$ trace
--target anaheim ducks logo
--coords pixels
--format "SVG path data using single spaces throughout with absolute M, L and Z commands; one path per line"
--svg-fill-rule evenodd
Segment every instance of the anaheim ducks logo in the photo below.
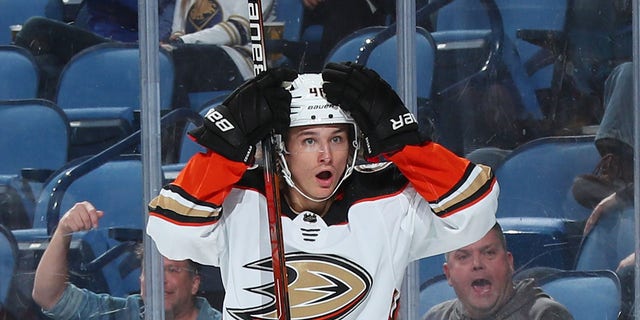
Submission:
M 366 270 L 346 259 L 333 255 L 311 254 L 298 252 L 296 253 L 287 253 L 285 257 L 287 266 L 288 286 L 291 319 L 342 319 L 362 303 L 368 294 L 372 284 L 372 279 Z M 263 286 L 248 288 L 249 291 L 271 297 L 273 301 L 264 305 L 243 309 L 227 309 L 235 319 L 277 319 L 273 283 L 269 283 Z M 265 271 L 272 271 L 271 259 L 267 258 L 247 265 L 244 267 Z

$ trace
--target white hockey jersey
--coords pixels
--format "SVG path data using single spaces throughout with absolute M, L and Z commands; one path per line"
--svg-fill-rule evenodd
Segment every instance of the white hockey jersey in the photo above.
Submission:
M 295 212 L 283 201 L 282 223 L 288 280 L 288 289 L 292 319 L 395 319 L 401 286 L 406 267 L 411 261 L 452 250 L 478 240 L 494 225 L 499 189 L 490 168 L 470 163 L 435 143 L 428 143 L 422 146 L 408 146 L 388 159 L 394 162 L 359 166 L 343 185 L 329 211 L 322 217 L 310 212 Z M 230 161 L 210 151 L 193 157 L 173 184 L 167 185 L 151 203 L 147 232 L 156 243 L 161 254 L 171 259 L 190 259 L 201 263 L 220 267 L 226 292 L 223 312 L 225 319 L 276 319 L 269 228 L 262 170 L 248 170 L 245 164 Z

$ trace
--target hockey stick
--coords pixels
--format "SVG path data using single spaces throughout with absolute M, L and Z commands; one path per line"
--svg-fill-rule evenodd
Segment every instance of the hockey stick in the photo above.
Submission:
M 289 307 L 288 286 L 282 230 L 281 220 L 280 197 L 275 170 L 275 162 L 273 152 L 273 133 L 262 140 L 262 147 L 264 163 L 264 173 L 265 191 L 267 203 L 269 226 L 269 232 L 271 245 L 272 265 L 274 277 L 274 290 L 277 318 L 280 320 L 290 320 Z M 267 69 L 267 59 L 265 45 L 262 8 L 261 0 L 248 0 L 250 30 L 251 48 L 253 58 L 254 76 Z

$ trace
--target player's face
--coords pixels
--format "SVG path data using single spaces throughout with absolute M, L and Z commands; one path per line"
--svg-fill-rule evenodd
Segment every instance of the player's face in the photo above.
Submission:
M 350 150 L 349 131 L 350 125 L 328 125 L 326 126 L 309 126 L 290 128 L 287 144 L 287 161 L 293 180 L 300 190 L 311 197 L 320 199 L 329 196 L 337 186 L 346 168 Z
M 450 253 L 447 262 L 444 267 L 445 274 L 449 283 L 454 289 L 458 298 L 464 306 L 469 316 L 476 318 L 483 318 L 492 314 L 508 301 L 514 289 L 512 281 L 513 269 L 513 257 L 503 246 L 495 230 L 491 230 L 480 240 L 472 244 Z
M 164 295 L 165 315 L 172 318 L 182 313 L 187 312 L 189 308 L 193 307 L 193 297 L 197 292 L 200 282 L 200 277 L 196 274 L 191 264 L 187 261 L 182 261 L 170 260 L 163 257 L 164 271 Z M 144 297 L 144 277 L 141 275 L 141 291 Z

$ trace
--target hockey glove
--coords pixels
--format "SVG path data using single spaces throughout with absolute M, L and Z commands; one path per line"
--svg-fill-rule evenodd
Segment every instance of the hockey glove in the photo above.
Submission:
M 283 86 L 283 81 L 292 81 L 297 77 L 297 73 L 292 69 L 276 68 L 261 73 L 238 88 L 221 104 L 210 109 L 205 116 L 203 125 L 189 132 L 196 142 L 231 160 L 252 163 L 255 152 L 255 144 L 272 131 L 283 132 L 288 129 L 290 121 L 290 111 L 291 95 Z
M 364 151 L 367 159 L 374 158 L 382 154 L 392 153 L 400 150 L 406 145 L 419 145 L 426 139 L 420 137 L 418 124 L 414 116 L 409 111 L 395 92 L 376 72 L 361 65 L 349 62 L 327 64 L 322 72 L 322 76 L 325 81 L 323 88 L 329 102 L 339 105 L 345 110 L 349 111 L 360 127 L 364 137 Z

